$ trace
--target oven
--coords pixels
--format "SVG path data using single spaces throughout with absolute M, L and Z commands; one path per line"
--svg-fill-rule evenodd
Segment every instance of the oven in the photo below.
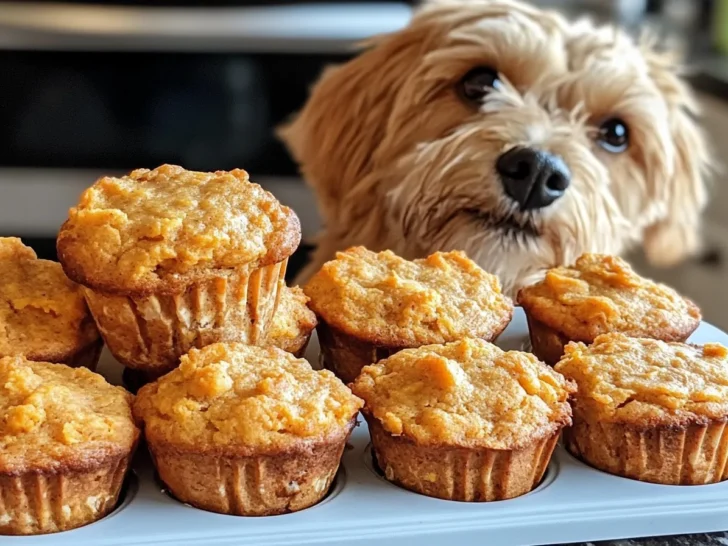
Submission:
M 344 61 L 354 54 L 358 42 L 373 35 L 393 31 L 407 24 L 412 6 L 404 2 L 339 2 L 161 1 L 117 0 L 114 4 L 89 0 L 72 4 L 52 2 L 0 2 L 0 211 L 0 235 L 20 235 L 42 256 L 53 258 L 55 234 L 82 190 L 102 174 L 124 173 L 135 168 L 175 163 L 194 170 L 245 168 L 252 178 L 299 212 L 306 241 L 320 228 L 312 195 L 297 175 L 296 167 L 273 131 L 303 105 L 309 88 L 326 65 Z

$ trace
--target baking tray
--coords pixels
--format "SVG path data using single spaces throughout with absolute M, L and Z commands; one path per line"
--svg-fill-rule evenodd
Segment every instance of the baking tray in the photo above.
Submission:
M 508 546 L 563 543 L 728 530 L 728 483 L 699 486 L 667 486 L 650 484 L 608 475 L 579 462 L 559 446 L 542 482 L 535 491 L 516 499 L 486 503 L 469 503 L 439 500 L 411 493 L 385 481 L 372 462 L 367 426 L 362 422 L 354 432 L 335 483 L 326 499 L 312 508 L 293 514 L 258 518 L 221 515 L 203 511 L 180 503 L 166 493 L 156 478 L 147 454 L 139 452 L 123 499 L 111 515 L 86 527 L 57 534 L 31 537 L 0 537 L 1 546 L 155 545 L 186 546 L 328 544 L 372 544 L 388 546 L 447 544 L 461 546 L 484 544 Z M 522 311 L 517 308 L 514 319 L 497 343 L 505 349 L 520 349 L 527 345 L 527 325 Z M 728 345 L 728 335 L 704 322 L 690 340 L 697 343 L 718 342 Z M 120 384 L 121 368 L 106 352 L 98 370 L 111 381 Z M 318 366 L 318 344 L 314 337 L 307 353 L 308 360 Z

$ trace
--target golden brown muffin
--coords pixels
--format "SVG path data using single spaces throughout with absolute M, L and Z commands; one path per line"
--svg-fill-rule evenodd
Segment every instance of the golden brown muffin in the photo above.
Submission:
M 316 322 L 315 314 L 307 307 L 308 299 L 299 287 L 292 287 L 282 286 L 280 302 L 267 336 L 259 345 L 277 347 L 298 357 L 303 357 Z M 123 374 L 124 384 L 132 392 L 136 392 L 144 385 L 159 378 L 162 374 L 149 374 L 142 371 L 126 368 Z
M 574 405 L 574 426 L 564 433 L 566 445 L 572 453 L 594 467 L 613 474 L 648 482 L 677 485 L 692 485 L 718 482 L 728 478 L 728 434 L 724 434 L 728 413 L 728 349 L 718 344 L 709 344 L 702 347 L 656 340 L 631 338 L 621 334 L 607 334 L 598 337 L 590 347 L 580 343 L 570 343 L 563 358 L 556 366 L 557 371 L 577 382 L 578 390 Z
M 480 268 L 462 252 L 435 253 L 425 259 L 409 261 L 397 256 L 390 251 L 375 253 L 360 246 L 337 253 L 335 260 L 325 263 L 304 288 L 304 292 L 311 298 L 310 306 L 319 318 L 318 332 L 325 366 L 347 382 L 353 381 L 364 366 L 405 348 L 452 341 L 465 337 L 475 337 L 491 342 L 502 332 L 510 321 L 513 310 L 512 302 L 502 294 L 498 279 Z
M 562 355 L 566 344 L 571 341 L 590 343 L 599 335 L 612 332 L 623 333 L 630 336 L 684 342 L 700 324 L 701 314 L 697 306 L 670 288 L 638 276 L 624 260 L 614 256 L 583 254 L 572 267 L 559 267 L 548 271 L 543 281 L 523 289 L 518 293 L 517 303 L 522 306 L 527 316 L 533 352 L 548 364 L 554 365 Z
M 426 495 L 450 500 L 473 501 L 489 501 L 506 499 L 525 494 L 538 485 L 547 467 L 561 429 L 571 423 L 571 411 L 568 400 L 575 386 L 530 354 L 515 351 L 505 352 L 494 345 L 479 339 L 466 339 L 442 345 L 431 345 L 401 351 L 366 368 L 351 386 L 354 393 L 365 400 L 364 414 L 368 422 L 376 458 L 387 479 L 409 489 Z
M 63 363 L 73 366 L 85 366 L 95 369 L 102 346 L 102 341 L 84 300 L 81 287 L 66 277 L 60 265 L 55 262 L 37 259 L 36 253 L 17 238 L 0 238 L 0 356 L 21 355 L 31 360 Z
M 262 344 L 277 347 L 300 358 L 304 355 L 313 330 L 317 323 L 315 314 L 307 306 L 309 299 L 303 292 L 301 288 L 296 287 L 283 287 L 279 305 L 268 333 L 266 341 Z
M 99 519 L 111 511 L 116 504 L 139 434 L 132 417 L 131 408 L 132 396 L 121 388 L 109 385 L 102 377 L 84 368 L 71 368 L 65 365 L 31 361 L 19 356 L 0 358 L 0 534 L 20 535 L 50 533 L 79 527 Z
M 78 205 L 70 210 L 69 218 L 60 231 L 57 246 L 60 260 L 67 275 L 84 286 L 87 300 L 101 333 L 114 356 L 126 366 L 155 374 L 163 373 L 175 367 L 179 357 L 190 349 L 221 341 L 259 342 L 264 338 L 277 306 L 288 256 L 295 250 L 300 240 L 300 224 L 295 214 L 258 185 L 250 183 L 246 171 L 205 173 L 189 171 L 177 166 L 164 165 L 154 170 L 140 169 L 120 178 L 104 177 L 84 192 Z
M 180 367 L 141 389 L 134 405 L 135 416 L 144 423 L 144 433 L 160 477 L 178 499 L 203 509 L 226 514 L 263 516 L 301 510 L 318 502 L 327 492 L 337 471 L 343 450 L 362 402 L 328 371 L 314 371 L 308 363 L 279 349 L 220 343 L 194 350 L 182 357 Z

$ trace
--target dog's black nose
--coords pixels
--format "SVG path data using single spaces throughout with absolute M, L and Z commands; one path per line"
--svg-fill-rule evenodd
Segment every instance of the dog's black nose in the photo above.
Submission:
M 544 151 L 528 148 L 517 147 L 510 150 L 499 157 L 496 163 L 496 168 L 500 176 L 505 192 L 520 205 L 521 210 L 536 209 L 546 207 L 563 196 L 570 183 L 570 173 L 563 160 L 559 157 Z

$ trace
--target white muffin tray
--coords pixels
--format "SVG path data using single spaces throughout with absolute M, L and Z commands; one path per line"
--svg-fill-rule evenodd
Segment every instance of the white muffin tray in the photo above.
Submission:
M 412 493 L 391 484 L 378 474 L 372 462 L 366 425 L 362 422 L 352 435 L 350 448 L 345 451 L 341 469 L 327 498 L 312 508 L 293 514 L 258 518 L 228 516 L 202 511 L 176 501 L 162 490 L 146 453 L 139 453 L 124 498 L 114 512 L 100 521 L 77 530 L 37 537 L 0 537 L 1 546 L 60 546 L 165 545 L 172 546 L 374 544 L 381 546 L 401 546 L 414 543 L 419 546 L 489 544 L 503 546 L 550 544 L 728 530 L 728 483 L 702 486 L 666 486 L 650 484 L 608 475 L 579 462 L 559 446 L 544 479 L 536 490 L 517 499 L 486 503 L 468 503 L 438 500 Z M 504 349 L 521 349 L 527 342 L 527 325 L 522 311 L 517 309 L 512 323 L 498 341 Z M 712 341 L 728 344 L 728 335 L 705 322 L 690 340 L 697 343 Z M 105 352 L 98 370 L 113 382 L 120 383 L 121 367 Z M 314 337 L 307 355 L 311 362 L 318 365 L 318 344 Z

